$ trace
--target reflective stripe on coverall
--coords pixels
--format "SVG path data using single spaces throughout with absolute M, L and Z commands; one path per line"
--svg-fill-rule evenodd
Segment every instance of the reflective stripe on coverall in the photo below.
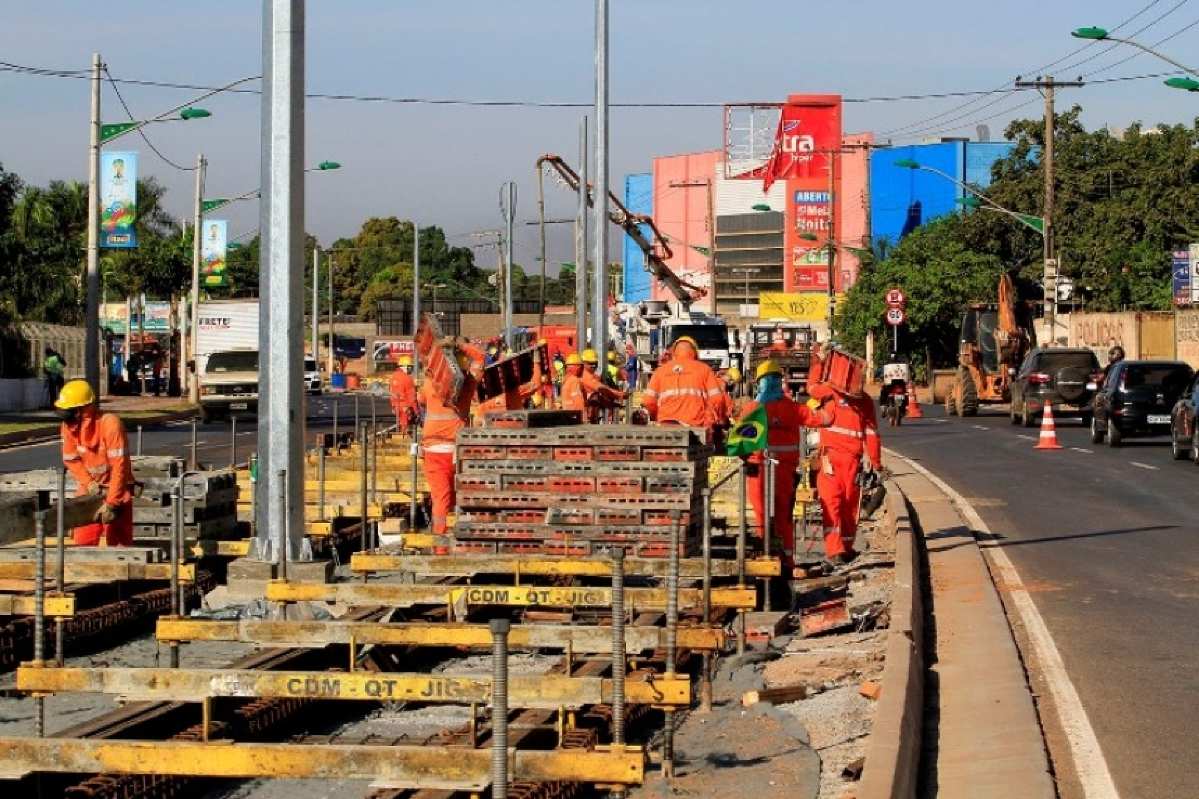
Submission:
M 123 423 L 116 414 L 100 414 L 94 405 L 81 410 L 79 422 L 73 425 L 63 423 L 61 427 L 63 463 L 77 482 L 77 496 L 86 495 L 92 483 L 99 483 L 103 488 L 104 502 L 116 511 L 118 517 L 110 524 L 94 523 L 74 528 L 73 535 L 77 545 L 96 545 L 102 536 L 109 546 L 130 546 L 133 541 L 132 518 L 132 497 L 133 475 L 127 438 Z
M 875 469 L 881 468 L 881 449 L 875 405 L 869 396 L 851 397 L 838 394 L 825 385 L 811 387 L 811 396 L 818 398 L 833 397 L 831 423 L 821 430 L 817 484 L 822 510 L 826 558 L 831 558 L 852 550 L 858 523 L 860 488 L 856 483 L 864 453 Z
M 425 420 L 422 439 L 422 456 L 425 476 L 432 500 L 432 532 L 437 535 L 444 535 L 448 528 L 448 517 L 455 503 L 454 464 L 455 439 L 458 431 L 467 426 L 470 392 L 464 392 L 466 408 L 446 406 L 437 395 L 431 381 L 426 381 L 421 388 L 420 397 L 425 407 Z
M 661 423 L 673 423 L 702 428 L 710 428 L 715 424 L 724 392 L 722 383 L 709 366 L 697 359 L 691 347 L 679 347 L 669 362 L 655 370 L 643 395 L 642 404 L 652 419 Z
M 408 432 L 410 411 L 414 414 L 417 408 L 417 390 L 412 377 L 401 368 L 397 368 L 390 379 L 390 403 L 396 418 L 397 426 L 401 433 L 405 434 Z

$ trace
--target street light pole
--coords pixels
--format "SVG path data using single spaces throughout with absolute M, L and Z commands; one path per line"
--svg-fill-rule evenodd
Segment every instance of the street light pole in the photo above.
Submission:
M 319 364 L 319 341 L 318 337 L 319 313 L 319 282 L 320 260 L 320 246 L 314 246 L 313 257 L 312 297 L 311 330 L 312 352 L 314 363 Z
M 420 264 L 419 241 L 419 223 L 414 220 L 413 225 L 414 240 L 413 247 L 413 285 L 414 291 L 413 302 L 412 333 L 414 341 L 414 374 L 418 373 L 419 368 L 415 351 L 415 337 L 419 327 L 421 310 L 420 305 L 421 294 L 420 287 Z
M 512 181 L 508 181 L 501 188 L 501 209 L 505 220 L 506 230 L 504 238 L 504 269 L 503 282 L 505 289 L 504 293 L 503 316 L 504 339 L 510 351 L 513 346 L 513 293 L 512 288 L 513 266 L 513 226 L 516 213 L 517 193 L 516 184 Z
M 93 53 L 91 87 L 91 116 L 89 133 L 87 259 L 85 315 L 85 345 L 84 354 L 85 378 L 98 397 L 100 389 L 99 348 L 98 332 L 99 328 L 99 193 L 101 105 L 101 78 L 102 62 L 100 53 Z
M 188 373 L 189 402 L 196 406 L 199 402 L 198 320 L 200 276 L 200 270 L 202 247 L 202 234 L 203 196 L 206 167 L 206 160 L 201 152 L 196 157 L 193 222 L 192 276 L 190 298 L 189 329 L 190 336 L 189 351 L 192 368 Z
M 334 269 L 335 251 L 330 251 L 328 261 L 328 285 L 327 289 L 328 299 L 328 329 L 327 334 L 328 338 L 327 353 L 327 370 L 331 384 L 334 370 Z
M 592 346 L 602 355 L 607 348 L 607 269 L 608 247 L 607 231 L 609 196 L 609 79 L 608 60 L 609 38 L 608 32 L 609 12 L 608 0 L 596 0 L 595 9 L 595 100 L 597 125 L 595 148 L 595 191 L 593 204 L 595 240 L 595 275 L 592 308 Z
M 589 173 L 588 118 L 585 114 L 580 122 L 579 133 L 579 186 L 575 233 L 575 247 L 576 289 L 575 293 L 576 315 L 576 349 L 581 352 L 585 348 L 588 328 L 587 324 L 588 286 L 587 278 L 588 244 L 588 177 Z
M 836 307 L 835 292 L 835 258 L 836 248 L 834 243 L 836 239 L 835 221 L 836 217 L 835 174 L 838 153 L 834 151 L 829 153 L 828 221 L 827 228 L 827 258 L 828 304 L 827 314 L 828 322 L 828 340 L 832 341 L 834 330 L 834 320 Z

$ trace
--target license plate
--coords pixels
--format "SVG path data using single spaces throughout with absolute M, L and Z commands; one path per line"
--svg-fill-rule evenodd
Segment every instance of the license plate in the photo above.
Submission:
M 1150 424 L 1161 424 L 1163 425 L 1170 424 L 1170 417 L 1167 415 L 1149 415 L 1146 420 Z
M 229 407 L 232 410 L 248 410 L 248 403 L 231 403 Z

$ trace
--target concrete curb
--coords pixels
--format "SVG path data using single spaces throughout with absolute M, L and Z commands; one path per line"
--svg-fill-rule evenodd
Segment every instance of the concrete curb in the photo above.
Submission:
M 58 439 L 60 427 L 56 422 L 28 430 L 4 434 L 0 434 L 0 450 L 28 444 L 51 442 Z M 132 425 L 128 421 L 126 425 L 127 431 L 136 428 L 136 424 L 142 424 L 143 427 L 190 419 L 198 415 L 198 410 L 189 410 L 185 411 L 165 413 L 159 416 L 136 419 Z
M 919 774 L 924 697 L 923 638 L 923 614 L 915 536 L 904 498 L 897 485 L 889 480 L 886 502 L 886 523 L 895 527 L 894 586 L 881 692 L 865 757 L 865 765 L 855 795 L 860 799 L 906 799 L 915 795 Z

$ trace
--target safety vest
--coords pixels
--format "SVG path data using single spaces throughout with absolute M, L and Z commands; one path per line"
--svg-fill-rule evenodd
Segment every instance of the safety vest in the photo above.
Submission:
M 811 395 L 819 399 L 832 394 L 833 401 L 824 406 L 831 409 L 831 418 L 827 426 L 821 428 L 820 439 L 821 450 L 832 450 L 860 458 L 864 452 L 875 467 L 881 467 L 881 442 L 878 432 L 877 416 L 874 401 L 868 396 L 850 397 L 834 392 L 824 385 L 811 388 Z
M 455 408 L 444 404 L 433 388 L 432 381 L 426 381 L 421 388 L 421 398 L 425 406 L 425 420 L 422 437 L 422 444 L 427 451 L 434 452 L 453 453 L 457 431 L 468 426 L 469 412 L 469 393 L 464 403 L 466 407 Z
M 399 408 L 413 407 L 417 401 L 416 387 L 412 377 L 401 369 L 397 369 L 390 379 L 390 394 L 391 406 Z
M 694 358 L 677 357 L 655 370 L 643 395 L 643 406 L 657 422 L 671 422 L 694 427 L 710 427 L 717 419 L 724 392 L 721 382 L 709 366 Z
M 77 481 L 77 495 L 86 494 L 90 485 L 95 482 L 105 487 L 105 503 L 114 508 L 132 500 L 133 475 L 127 438 L 122 420 L 115 414 L 99 414 L 90 408 L 83 411 L 83 419 L 73 428 L 65 422 L 61 427 L 63 464 Z

